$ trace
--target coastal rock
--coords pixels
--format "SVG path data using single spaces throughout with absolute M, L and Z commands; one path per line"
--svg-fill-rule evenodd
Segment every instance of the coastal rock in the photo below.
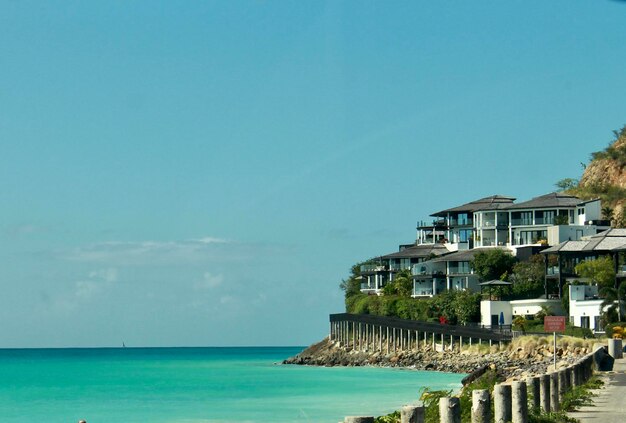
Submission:
M 515 378 L 520 380 L 528 376 L 545 373 L 553 361 L 553 354 L 546 345 L 527 345 L 497 352 L 494 348 L 488 353 L 465 349 L 461 354 L 457 351 L 452 352 L 447 350 L 443 352 L 433 351 L 430 346 L 419 350 L 404 351 L 388 354 L 381 352 L 365 352 L 342 347 L 337 343 L 326 339 L 311 346 L 295 356 L 283 361 L 284 364 L 327 366 L 355 366 L 398 367 L 410 369 L 452 372 L 470 374 L 465 380 L 470 381 L 472 376 L 489 369 L 495 370 L 502 379 Z M 576 361 L 589 350 L 583 347 L 560 348 L 559 365 L 565 366 Z

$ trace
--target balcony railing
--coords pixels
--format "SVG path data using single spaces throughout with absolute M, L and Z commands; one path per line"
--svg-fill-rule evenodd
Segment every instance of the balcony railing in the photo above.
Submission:
M 457 267 L 450 267 L 449 270 L 449 274 L 455 274 L 459 275 L 459 274 L 463 275 L 467 274 L 471 274 L 471 270 L 469 266 L 461 266 Z
M 517 219 L 513 218 L 512 220 L 511 218 L 511 225 L 515 226 L 524 225 L 533 225 L 533 223 L 532 219 Z
M 382 271 L 386 270 L 384 265 L 377 264 L 366 264 L 360 266 L 360 272 L 362 273 L 378 271 Z
M 449 225 L 452 226 L 473 226 L 473 219 L 464 219 L 460 220 L 456 219 L 450 219 L 449 221 Z
M 416 289 L 413 295 L 416 296 L 432 296 L 434 295 L 432 289 L 428 290 L 429 289 Z

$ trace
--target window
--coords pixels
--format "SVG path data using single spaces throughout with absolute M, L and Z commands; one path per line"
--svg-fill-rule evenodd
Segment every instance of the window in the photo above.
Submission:
M 600 328 L 600 316 L 594 316 L 594 325 L 593 329 L 595 330 L 599 330 Z
M 464 229 L 459 231 L 459 241 L 462 242 L 467 242 L 472 236 L 472 230 L 470 229 Z
M 589 328 L 590 321 L 589 316 L 581 316 L 581 327 L 584 328 Z

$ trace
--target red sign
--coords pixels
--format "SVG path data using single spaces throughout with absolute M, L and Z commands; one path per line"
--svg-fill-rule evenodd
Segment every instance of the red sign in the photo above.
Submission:
M 544 332 L 565 332 L 565 316 L 545 316 L 544 321 Z

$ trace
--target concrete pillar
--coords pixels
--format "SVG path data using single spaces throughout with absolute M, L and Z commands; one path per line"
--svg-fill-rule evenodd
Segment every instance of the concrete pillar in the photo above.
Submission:
M 445 351 L 444 335 L 445 334 L 441 334 L 441 339 L 442 353 L 443 351 L 444 349 Z
M 352 348 L 355 349 L 356 349 L 356 324 L 354 321 L 352 324 Z
M 551 411 L 550 403 L 551 405 L 550 381 L 550 377 L 548 374 L 544 374 L 539 376 L 540 386 L 540 407 L 542 411 L 547 412 Z
M 432 347 L 433 351 L 435 350 L 436 346 L 435 338 L 435 334 L 433 332 L 432 337 Z
M 491 415 L 490 396 L 488 390 L 472 390 L 472 398 L 471 421 L 473 423 L 491 423 Z
M 512 423 L 528 423 L 528 411 L 527 388 L 526 382 L 522 381 L 514 381 L 512 384 Z
M 550 386 L 550 411 L 555 412 L 559 410 L 559 390 L 558 375 L 555 371 L 549 374 Z
M 374 423 L 375 419 L 374 417 L 354 416 L 346 416 L 344 420 L 344 423 Z
M 387 342 L 387 354 L 389 354 L 389 326 L 387 326 L 387 337 L 385 339 Z
M 527 395 L 530 399 L 530 406 L 532 410 L 537 411 L 540 409 L 540 397 L 541 399 L 540 390 L 540 379 L 537 375 L 533 377 L 529 377 L 526 381 L 527 385 Z
M 569 373 L 570 377 L 570 386 L 573 387 L 578 386 L 580 385 L 578 369 L 578 364 L 576 363 L 568 368 Z
M 510 385 L 500 384 L 494 385 L 494 405 L 495 423 L 506 423 L 512 421 L 512 397 L 511 399 L 512 391 Z
M 614 358 L 617 359 L 619 358 L 623 358 L 622 344 L 622 340 L 620 339 L 609 339 L 608 342 L 608 354 Z
M 412 406 L 404 406 L 401 410 L 401 423 L 424 423 L 425 419 L 425 408 L 422 406 Z
M 565 394 L 569 389 L 567 382 L 567 372 L 563 369 L 557 372 L 558 378 L 558 392 L 559 404 L 563 399 Z
M 440 398 L 439 403 L 440 419 L 440 423 L 461 423 L 461 417 L 460 402 L 459 398 L 455 397 L 449 398 Z

